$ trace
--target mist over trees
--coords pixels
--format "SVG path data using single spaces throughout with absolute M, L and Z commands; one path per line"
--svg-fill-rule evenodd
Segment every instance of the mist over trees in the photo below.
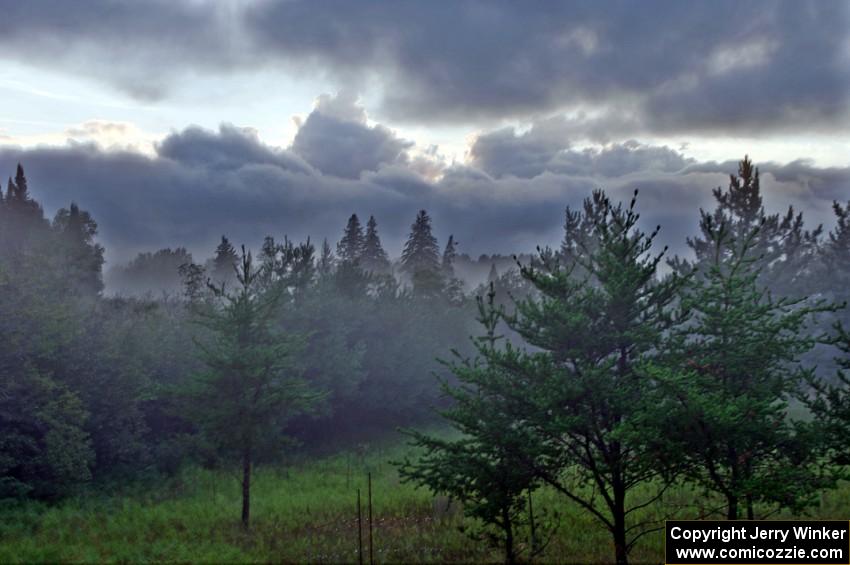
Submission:
M 86 485 L 172 474 L 189 465 L 240 469 L 243 492 L 242 523 L 250 525 L 251 479 L 255 466 L 283 462 L 292 452 L 364 440 L 404 426 L 424 455 L 400 463 L 401 477 L 463 502 L 463 510 L 482 525 L 470 534 L 503 547 L 508 562 L 532 556 L 545 540 L 545 529 L 532 528 L 531 499 L 539 488 L 554 490 L 610 531 L 615 561 L 626 564 L 631 549 L 664 521 L 640 519 L 635 511 L 662 498 L 670 486 L 686 484 L 726 500 L 717 513 L 730 519 L 763 517 L 783 508 L 802 511 L 847 473 L 850 424 L 850 319 L 845 305 L 850 289 L 850 203 L 834 202 L 835 226 L 806 226 L 802 212 L 765 213 L 757 168 L 745 157 L 726 189 L 716 188 L 714 211 L 693 211 L 697 234 L 688 240 L 689 257 L 670 257 L 653 242 L 661 226 L 648 232 L 640 228 L 639 199 L 612 203 L 602 190 L 590 193 L 581 209 L 566 209 L 562 245 L 515 257 L 496 255 L 470 259 L 451 235 L 441 247 L 426 209 L 415 215 L 401 257 L 391 258 L 381 245 L 379 217 L 350 215 L 336 242 L 267 237 L 259 250 L 238 249 L 224 234 L 208 258 L 195 257 L 179 246 L 142 253 L 104 275 L 104 249 L 97 241 L 97 220 L 75 202 L 46 219 L 20 165 L 0 198 L 0 499 L 59 500 Z M 447 439 L 420 430 L 446 424 L 460 433 Z

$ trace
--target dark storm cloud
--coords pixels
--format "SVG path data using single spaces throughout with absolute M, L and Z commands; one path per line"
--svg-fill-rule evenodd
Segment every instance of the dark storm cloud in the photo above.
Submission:
M 221 124 L 218 134 L 193 125 L 179 133 L 172 133 L 156 146 L 157 154 L 161 157 L 171 159 L 186 165 L 228 170 L 237 169 L 248 164 L 263 164 L 274 165 L 284 170 L 305 173 L 309 172 L 310 167 L 300 158 L 290 152 L 274 149 L 260 143 L 256 133 L 249 129 L 238 128 L 229 124 Z
M 43 0 L 28 2 L 13 0 L 0 0 L 0 51 L 2 57 L 74 74 L 97 78 L 111 83 L 139 99 L 155 100 L 165 95 L 174 81 L 180 80 L 187 70 L 215 71 L 232 69 L 246 59 L 246 48 L 233 28 L 234 12 L 222 3 L 155 0 L 142 2 L 111 0 Z
M 475 140 L 470 149 L 471 162 L 477 167 L 496 177 L 511 175 L 524 178 L 532 178 L 546 171 L 575 176 L 617 177 L 638 171 L 676 172 L 693 163 L 693 160 L 684 158 L 680 153 L 666 147 L 644 145 L 634 140 L 611 144 L 599 149 L 594 148 L 579 150 L 570 149 L 569 139 L 570 129 L 566 120 L 555 118 L 535 123 L 528 131 L 518 135 L 514 128 L 505 128 L 480 135 Z
M 5 2 L 0 27 L 0 51 L 5 57 L 99 78 L 144 97 L 154 97 L 196 72 L 229 72 L 279 68 L 307 70 L 356 85 L 373 80 L 384 88 L 384 114 L 400 120 L 465 122 L 510 117 L 533 117 L 563 110 L 590 111 L 571 122 L 576 131 L 593 138 L 626 138 L 645 132 L 718 132 L 758 135 L 779 131 L 843 131 L 849 124 L 850 51 L 847 3 L 791 0 L 770 3 L 734 0 L 694 3 L 675 0 L 600 2 L 583 1 L 537 4 L 475 0 L 454 3 L 438 2 L 261 1 L 250 4 L 164 1 L 148 3 L 89 0 L 81 2 Z
M 365 112 L 353 98 L 342 95 L 332 97 L 320 96 L 317 106 L 300 127 L 294 139 L 292 149 L 323 173 L 346 178 L 358 178 L 362 171 L 377 171 L 381 165 L 404 164 L 409 159 L 406 152 L 414 143 L 397 138 L 391 130 L 379 124 L 371 127 L 367 125 Z
M 848 73 L 846 4 L 823 2 L 670 2 L 575 2 L 538 5 L 516 2 L 411 3 L 407 2 L 374 3 L 330 2 L 321 3 L 263 2 L 249 12 L 248 23 L 256 39 L 273 51 L 314 58 L 335 68 L 382 68 L 391 73 L 385 101 L 385 110 L 394 118 L 462 120 L 533 114 L 564 107 L 599 106 L 631 109 L 633 124 L 656 130 L 737 130 L 758 126 L 764 129 L 800 128 L 834 129 L 837 116 L 846 124 Z
M 73 200 L 94 214 L 111 261 L 121 260 L 138 251 L 185 244 L 200 258 L 209 255 L 221 233 L 227 234 L 234 242 L 257 246 L 265 235 L 337 240 L 348 216 L 353 212 L 365 217 L 374 213 L 390 253 L 397 256 L 417 210 L 425 208 L 433 215 L 436 232 L 442 243 L 451 232 L 461 244 L 460 250 L 471 254 L 525 252 L 536 246 L 559 243 L 565 205 L 579 206 L 594 188 L 604 188 L 614 200 L 628 200 L 636 187 L 640 190 L 639 206 L 646 230 L 662 224 L 661 241 L 681 253 L 685 236 L 695 232 L 699 208 L 713 208 L 711 189 L 726 184 L 737 163 L 691 163 L 681 170 L 670 149 L 629 143 L 591 154 L 591 166 L 573 171 L 547 171 L 525 178 L 510 174 L 497 177 L 473 165 L 443 168 L 440 180 L 428 181 L 405 164 L 384 165 L 351 179 L 319 172 L 288 151 L 264 145 L 251 131 L 223 125 L 217 133 L 192 127 L 167 137 L 157 147 L 159 154 L 149 157 L 128 151 L 104 150 L 92 144 L 71 144 L 65 147 L 24 149 L 0 148 L 0 172 L 12 173 L 17 162 L 24 164 L 33 193 L 50 215 Z M 832 199 L 846 199 L 850 185 L 850 168 L 818 168 L 801 161 L 780 165 L 768 163 L 762 166 L 765 200 L 776 211 L 790 204 L 805 210 L 808 223 L 832 223 L 829 206 Z M 647 166 L 656 161 L 664 166 Z

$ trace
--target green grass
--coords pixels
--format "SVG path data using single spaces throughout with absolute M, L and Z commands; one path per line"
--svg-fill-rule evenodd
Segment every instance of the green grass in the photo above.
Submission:
M 342 453 L 292 464 L 284 468 L 259 467 L 255 474 L 251 529 L 245 532 L 239 522 L 241 504 L 239 482 L 233 473 L 190 468 L 168 481 L 132 485 L 129 492 L 105 495 L 93 490 L 55 506 L 28 503 L 0 510 L 0 562 L 178 561 L 183 562 L 259 561 L 336 563 L 357 561 L 356 488 L 362 489 L 365 508 L 366 472 L 373 472 L 374 546 L 376 562 L 501 561 L 500 553 L 483 542 L 473 542 L 458 530 L 461 525 L 471 526 L 457 505 L 400 482 L 391 461 L 401 458 L 407 448 L 400 444 Z M 585 513 L 550 490 L 534 495 L 537 515 L 559 513 L 556 534 L 539 559 L 548 562 L 608 562 L 614 554 L 608 533 Z M 823 495 L 820 507 L 813 511 L 813 517 L 847 519 L 850 512 L 850 484 Z M 646 509 L 644 516 L 660 517 L 672 507 L 682 507 L 682 517 L 692 517 L 701 497 L 683 488 L 670 493 L 661 504 Z M 663 558 L 663 539 L 660 533 L 645 536 L 631 554 L 633 562 L 660 562 Z M 368 550 L 364 519 L 364 552 Z

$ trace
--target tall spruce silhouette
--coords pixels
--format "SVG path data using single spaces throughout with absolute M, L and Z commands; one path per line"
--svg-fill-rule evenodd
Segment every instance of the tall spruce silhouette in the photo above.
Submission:
M 442 256 L 441 268 L 445 277 L 450 278 L 454 277 L 454 262 L 456 258 L 456 243 L 452 235 L 450 235 Z
M 433 236 L 431 226 L 431 218 L 425 210 L 420 210 L 411 228 L 411 232 L 405 244 L 401 258 L 403 270 L 411 275 L 424 271 L 437 272 L 440 268 L 440 257 L 437 239 Z
M 377 273 L 388 272 L 390 264 L 387 254 L 383 248 L 377 230 L 377 223 L 374 216 L 370 216 L 367 226 L 361 259 L 361 265 L 364 270 Z
M 362 228 L 357 214 L 352 214 L 348 221 L 342 238 L 337 245 L 337 255 L 340 261 L 344 263 L 354 263 L 360 260 L 364 250 L 364 237 Z
M 231 281 L 235 278 L 235 273 L 234 269 L 239 259 L 237 252 L 226 236 L 222 235 L 220 244 L 216 247 L 215 255 L 213 261 L 213 276 L 217 282 L 224 282 Z

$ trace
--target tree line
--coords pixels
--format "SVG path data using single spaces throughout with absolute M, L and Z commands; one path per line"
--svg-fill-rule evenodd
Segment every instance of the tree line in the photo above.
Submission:
M 686 483 L 723 501 L 723 508 L 706 508 L 732 519 L 759 517 L 779 509 L 804 510 L 843 476 L 850 456 L 847 450 L 850 355 L 846 302 L 850 279 L 850 204 L 835 203 L 836 227 L 807 229 L 801 213 L 766 214 L 757 169 L 745 158 L 726 189 L 715 189 L 716 209 L 699 214 L 699 234 L 688 240 L 690 258 L 670 257 L 654 243 L 660 227 L 647 234 L 638 227 L 637 196 L 629 203 L 612 202 L 600 189 L 578 209 L 566 208 L 562 246 L 518 258 L 516 268 L 499 273 L 494 262 L 487 284 L 470 291 L 456 274 L 457 248 L 452 236 L 441 249 L 426 211 L 418 212 L 400 258 L 393 262 L 383 248 L 376 219 L 351 215 L 336 245 L 267 237 L 257 252 L 234 246 L 224 235 L 210 260 L 198 264 L 184 247 L 140 254 L 122 272 L 130 282 L 164 271 L 174 292 L 141 296 L 104 294 L 103 255 L 93 217 L 73 203 L 49 220 L 31 195 L 20 165 L 0 204 L 0 498 L 59 499 L 93 480 L 154 477 L 185 465 L 239 466 L 242 478 L 244 524 L 249 525 L 251 478 L 254 465 L 285 460 L 292 439 L 306 447 L 366 438 L 382 430 L 437 421 L 433 409 L 462 434 L 451 440 L 408 431 L 425 455 L 400 463 L 401 476 L 464 502 L 464 511 L 485 526 L 475 533 L 503 546 L 507 562 L 518 559 L 521 545 L 535 552 L 545 545 L 545 526 L 532 527 L 532 494 L 545 485 L 593 516 L 610 531 L 618 562 L 625 563 L 634 544 L 661 524 L 662 516 L 638 520 L 639 510 L 662 499 L 671 486 Z M 518 543 L 531 530 L 531 544 Z
M 282 445 L 300 444 L 305 449 L 365 440 L 383 430 L 430 419 L 430 408 L 443 402 L 430 374 L 444 370 L 434 358 L 472 331 L 469 305 L 452 273 L 454 242 L 438 249 L 427 212 L 418 213 L 400 265 L 392 265 L 381 243 L 376 220 L 370 217 L 364 231 L 356 214 L 351 217 L 337 246 L 267 237 L 255 255 L 222 237 L 210 260 L 197 264 L 185 247 L 141 254 L 125 270 L 140 277 L 172 276 L 177 292 L 122 296 L 103 293 L 104 248 L 96 242 L 97 223 L 74 203 L 49 220 L 31 194 L 21 166 L 0 197 L 0 486 L 0 499 L 27 498 L 54 500 L 78 491 L 83 483 L 158 476 L 190 463 L 213 467 L 237 462 L 243 467 L 284 460 L 288 452 Z

